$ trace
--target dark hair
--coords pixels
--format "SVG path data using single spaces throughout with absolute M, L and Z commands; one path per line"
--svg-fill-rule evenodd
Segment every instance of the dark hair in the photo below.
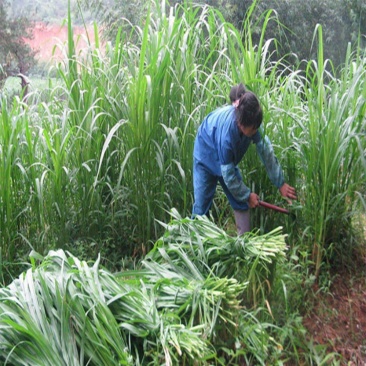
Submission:
M 238 108 L 237 106 L 236 111 L 235 109 L 237 123 L 245 127 L 253 127 L 258 129 L 262 122 L 263 117 L 263 113 L 258 99 L 254 93 L 247 91 L 240 97 Z
M 237 85 L 236 85 L 231 88 L 229 96 L 231 103 L 232 103 L 240 98 L 246 91 L 246 90 L 243 84 L 241 83 Z

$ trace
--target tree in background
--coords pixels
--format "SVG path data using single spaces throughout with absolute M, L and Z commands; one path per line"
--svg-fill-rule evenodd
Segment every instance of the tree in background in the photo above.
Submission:
M 91 12 L 98 21 L 104 26 L 104 37 L 110 40 L 115 39 L 118 29 L 122 27 L 126 34 L 129 34 L 133 27 L 142 25 L 145 18 L 148 5 L 146 1 L 142 0 L 133 0 L 129 1 L 121 0 L 80 0 L 80 4 L 83 11 L 87 10 Z
M 266 29 L 266 39 L 278 39 L 278 57 L 286 57 L 289 62 L 293 63 L 297 60 L 302 61 L 316 58 L 317 47 L 313 44 L 313 36 L 317 25 L 321 24 L 323 28 L 324 40 L 324 51 L 325 57 L 331 60 L 336 67 L 344 62 L 347 48 L 349 42 L 355 43 L 360 42 L 360 47 L 365 48 L 366 25 L 366 2 L 362 0 L 290 0 L 286 1 L 272 0 L 196 0 L 195 2 L 212 6 L 221 11 L 226 20 L 232 23 L 239 29 L 243 29 L 243 24 L 250 8 L 255 3 L 255 10 L 251 15 L 252 26 L 251 30 L 254 43 L 258 41 L 262 31 L 261 14 L 273 8 L 273 21 L 269 23 Z M 170 0 L 171 5 L 182 4 L 185 0 Z
M 27 80 L 26 76 L 29 70 L 36 62 L 35 58 L 36 52 L 29 47 L 23 39 L 32 38 L 32 23 L 24 16 L 11 19 L 8 16 L 7 9 L 9 9 L 9 0 L 0 0 L 0 67 L 0 88 L 2 87 L 7 77 L 13 76 L 17 76 L 21 78 L 23 91 L 27 86 Z
M 300 0 L 292 0 L 290 4 L 283 2 L 272 1 L 266 2 L 266 7 L 271 6 L 276 10 L 279 22 L 285 26 L 280 28 L 280 37 L 276 38 L 280 40 L 279 50 L 281 55 L 296 55 L 298 60 L 303 60 L 316 59 L 317 46 L 314 46 L 314 32 L 318 24 L 322 25 L 324 38 L 324 56 L 332 61 L 335 66 L 340 66 L 344 61 L 348 45 L 354 38 L 351 33 L 358 32 L 358 27 L 352 30 L 352 23 L 350 17 L 350 13 L 356 11 L 356 8 L 349 8 L 343 0 L 310 0 L 306 1 Z M 279 30 L 277 26 L 268 36 L 275 37 Z
M 301 0 L 282 1 L 274 0 L 243 0 L 228 0 L 232 6 L 232 15 L 230 21 L 241 30 L 243 21 L 250 6 L 256 1 L 255 11 L 252 15 L 252 24 L 257 25 L 252 28 L 254 41 L 259 38 L 262 27 L 260 23 L 260 16 L 270 9 L 274 10 L 273 16 L 275 20 L 267 25 L 266 34 L 267 39 L 274 38 L 278 40 L 278 53 L 281 57 L 285 56 L 292 64 L 296 60 L 307 60 L 316 58 L 317 47 L 313 44 L 315 28 L 318 24 L 322 25 L 324 38 L 324 57 L 331 60 L 335 66 L 342 64 L 345 58 L 347 47 L 349 42 L 357 43 L 360 35 L 366 36 L 366 3 L 362 0 L 309 0 L 305 1 Z
M 361 45 L 365 49 L 366 39 L 366 2 L 363 0 L 346 0 L 344 5 L 348 12 L 348 16 L 351 23 L 351 31 L 352 41 L 357 42 L 359 39 L 359 35 L 363 35 L 360 39 Z

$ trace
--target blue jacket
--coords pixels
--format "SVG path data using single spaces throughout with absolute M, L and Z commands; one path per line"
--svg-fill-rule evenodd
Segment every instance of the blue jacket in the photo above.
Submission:
M 263 137 L 258 130 L 254 136 L 248 137 L 241 133 L 237 125 L 235 117 L 235 107 L 229 105 L 215 110 L 206 116 L 199 128 L 197 134 L 194 147 L 194 157 L 208 169 L 212 175 L 218 176 L 222 176 L 226 185 L 236 200 L 240 202 L 247 202 L 251 191 L 235 173 L 235 169 L 245 154 L 251 143 L 256 143 L 257 152 L 266 169 L 268 175 L 272 183 L 279 189 L 284 183 L 284 178 L 282 170 L 274 153 L 272 145 L 267 135 Z

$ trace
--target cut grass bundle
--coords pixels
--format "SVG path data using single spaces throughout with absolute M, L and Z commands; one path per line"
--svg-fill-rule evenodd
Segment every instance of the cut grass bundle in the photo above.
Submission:
M 159 363 L 192 365 L 196 362 L 210 364 L 209 360 L 221 363 L 219 353 L 226 354 L 236 341 L 242 343 L 272 342 L 256 316 L 243 308 L 243 292 L 251 281 L 240 281 L 230 276 L 246 277 L 237 273 L 225 274 L 231 264 L 227 262 L 220 266 L 221 257 L 242 261 L 245 257 L 250 263 L 252 258 L 260 265 L 284 254 L 283 239 L 276 234 L 267 235 L 265 240 L 255 242 L 255 235 L 248 237 L 245 246 L 229 245 L 230 240 L 212 223 L 205 219 L 189 220 L 179 218 L 176 213 L 174 219 L 152 253 L 143 261 L 141 270 L 128 271 L 115 275 L 99 267 L 99 259 L 91 266 L 71 255 L 66 255 L 63 251 L 51 252 L 37 267 L 35 263 L 36 255 L 32 257 L 33 266 L 7 287 L 0 290 L 0 360 L 16 365 L 36 364 L 53 365 L 80 365 L 123 364 L 146 365 Z M 201 249 L 195 251 L 196 242 L 187 238 L 195 238 L 202 243 Z M 242 349 L 237 356 L 252 357 Z M 182 228 L 181 232 L 175 231 L 177 226 Z M 179 242 L 181 249 L 174 247 Z M 198 259 L 199 255 L 207 261 Z M 270 346 L 263 344 L 265 350 Z M 255 357 L 263 358 L 264 354 Z
M 234 278 L 241 282 L 249 281 L 247 292 L 248 300 L 253 303 L 257 304 L 259 294 L 264 295 L 269 288 L 268 278 L 270 279 L 275 268 L 276 262 L 284 259 L 286 250 L 285 235 L 281 234 L 281 228 L 278 228 L 267 234 L 259 235 L 252 233 L 248 233 L 240 237 L 232 237 L 218 227 L 206 217 L 198 217 L 195 221 L 188 218 L 182 219 L 174 209 L 172 213 L 173 220 L 168 224 L 163 224 L 166 229 L 165 235 L 156 242 L 155 246 L 146 258 L 159 262 L 167 262 L 174 267 L 183 268 L 195 278 L 200 278 L 203 273 L 205 277 L 212 275 L 219 277 L 224 277 Z
M 68 257 L 61 251 L 49 253 L 49 255 L 38 268 L 30 269 L 15 280 L 6 288 L 0 289 L 0 350 L 0 358 L 2 362 L 17 365 L 45 365 L 122 364 L 126 365 L 130 364 L 130 356 L 126 351 L 126 342 L 113 316 L 105 303 L 96 271 L 98 262 L 92 269 L 79 262 L 76 258 Z
M 204 340 L 200 339 L 201 332 L 200 327 L 191 329 L 180 324 L 179 318 L 157 311 L 153 292 L 139 283 L 132 287 L 127 283 L 117 282 L 115 277 L 108 272 L 99 269 L 99 260 L 92 267 L 72 256 L 67 256 L 63 251 L 49 252 L 49 254 L 38 267 L 31 268 L 8 286 L 0 290 L 0 361 L 16 365 L 40 364 L 45 365 L 135 365 L 140 363 L 132 361 L 148 359 L 164 360 L 171 365 L 173 360 L 184 353 L 189 359 L 195 355 L 200 358 L 205 357 L 210 354 Z M 149 340 L 145 345 L 144 339 Z

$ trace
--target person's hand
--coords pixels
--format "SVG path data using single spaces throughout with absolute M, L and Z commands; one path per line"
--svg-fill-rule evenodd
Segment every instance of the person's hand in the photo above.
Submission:
M 259 206 L 259 200 L 260 200 L 259 196 L 255 193 L 250 193 L 249 199 L 248 202 L 250 208 L 254 208 Z
M 291 199 L 295 200 L 297 199 L 296 192 L 295 188 L 292 187 L 286 183 L 284 183 L 279 189 L 280 193 L 282 196 L 282 197 L 286 198 L 289 204 L 293 204 L 292 203 Z

